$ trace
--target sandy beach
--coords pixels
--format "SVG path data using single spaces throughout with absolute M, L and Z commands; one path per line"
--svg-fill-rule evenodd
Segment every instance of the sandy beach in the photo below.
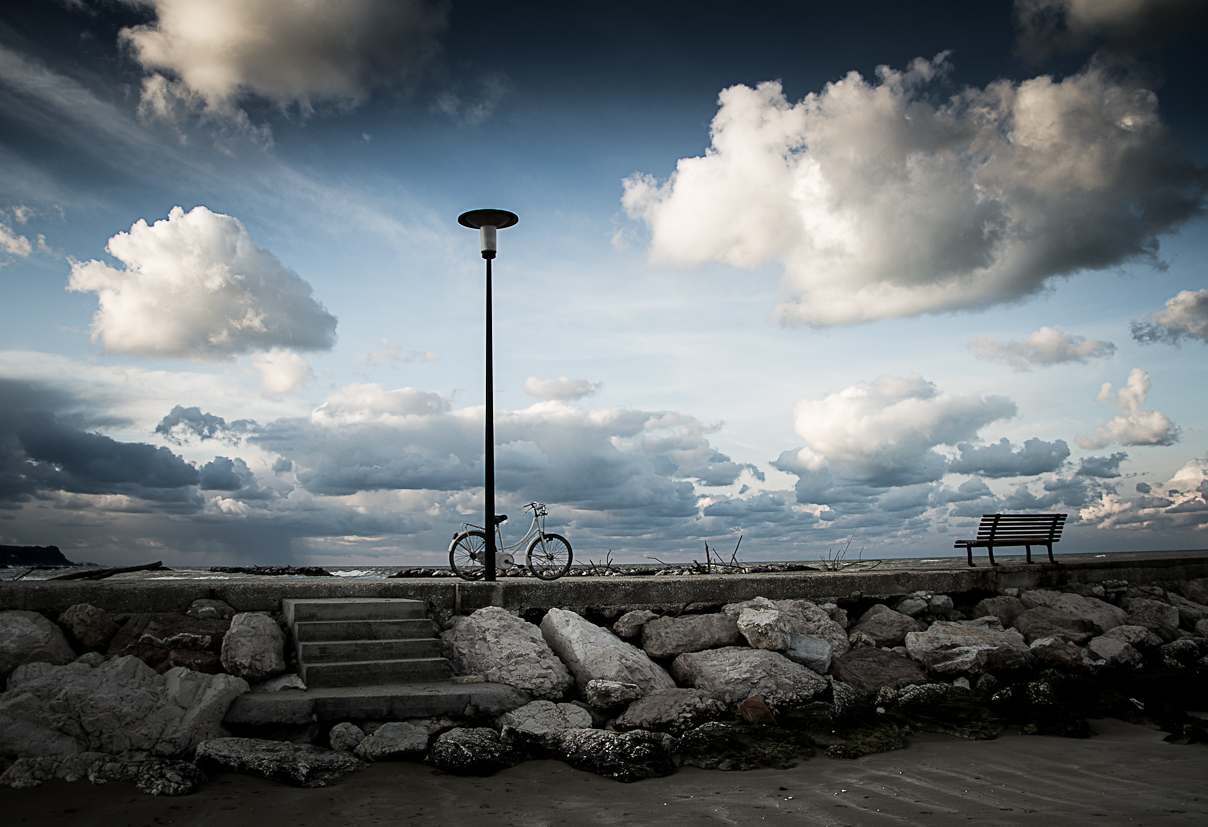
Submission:
M 330 788 L 300 789 L 239 775 L 218 774 L 195 796 L 156 799 L 124 783 L 52 782 L 31 790 L 0 789 L 0 808 L 6 825 L 140 827 L 165 824 L 273 827 L 298 824 L 491 825 L 683 825 L 776 823 L 822 825 L 926 825 L 1119 824 L 1208 824 L 1208 747 L 1165 744 L 1158 730 L 1111 720 L 1092 721 L 1095 737 L 1084 740 L 1025 735 L 1010 729 L 994 742 L 970 742 L 939 735 L 914 736 L 906 749 L 847 761 L 818 756 L 788 770 L 725 772 L 684 768 L 669 777 L 624 784 L 575 770 L 557 761 L 532 761 L 485 779 L 449 776 L 417 763 L 378 763 Z

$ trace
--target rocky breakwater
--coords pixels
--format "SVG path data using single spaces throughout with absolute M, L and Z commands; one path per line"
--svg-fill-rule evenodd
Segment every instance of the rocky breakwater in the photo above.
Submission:
M 1176 743 L 1208 742 L 1204 721 L 1188 714 L 1208 697 L 1208 584 L 1208 579 L 1141 586 L 1118 581 L 1067 589 L 945 595 L 918 592 L 880 601 L 856 599 L 835 603 L 761 599 L 661 615 L 648 609 L 592 618 L 561 609 L 517 615 L 495 606 L 444 623 L 440 643 L 459 682 L 491 681 L 511 687 L 516 699 L 505 708 L 475 708 L 448 717 L 299 723 L 276 738 L 234 738 L 221 731 L 221 709 L 250 683 L 269 689 L 290 676 L 268 677 L 289 664 L 276 659 L 282 648 L 269 617 L 195 616 L 227 625 L 218 644 L 204 626 L 185 632 L 165 620 L 139 620 L 144 652 L 121 636 L 135 618 L 111 618 L 118 630 L 107 645 L 81 655 L 88 631 L 81 627 L 64 636 L 65 622 L 10 613 L 23 641 L 49 629 L 64 639 L 28 643 L 25 655 L 10 655 L 7 636 L 0 633 L 0 662 L 13 672 L 0 699 L 0 745 L 12 763 L 2 779 L 19 787 L 46 777 L 143 778 L 144 788 L 181 792 L 211 769 L 252 773 L 301 785 L 328 784 L 374 760 L 421 760 L 444 772 L 485 776 L 529 759 L 549 757 L 622 782 L 669 774 L 684 765 L 727 770 L 789 766 L 820 753 L 839 760 L 906 746 L 912 732 L 940 732 L 968 739 L 992 739 L 1008 725 L 1033 733 L 1086 737 L 1099 717 L 1155 722 Z M 138 714 L 105 707 L 102 699 L 122 694 L 139 698 Z M 265 641 L 264 650 L 236 645 L 237 632 Z M 93 618 L 101 638 L 108 628 L 96 614 L 78 609 L 72 618 Z M 116 722 L 110 735 L 95 728 L 101 718 Z
M 0 746 L 0 782 L 18 788 L 34 786 L 52 778 L 132 781 L 145 791 L 165 796 L 192 793 L 206 777 L 193 761 L 206 744 L 229 735 L 222 722 L 233 699 L 285 671 L 285 637 L 276 619 L 261 613 L 238 613 L 220 600 L 198 600 L 186 614 L 136 614 L 115 617 L 89 604 L 73 605 L 54 618 L 26 611 L 0 611 Z

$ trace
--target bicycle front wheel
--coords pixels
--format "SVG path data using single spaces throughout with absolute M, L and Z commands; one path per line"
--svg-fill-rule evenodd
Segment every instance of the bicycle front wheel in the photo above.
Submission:
M 471 530 L 459 534 L 454 540 L 450 547 L 449 555 L 450 567 L 457 575 L 463 579 L 472 581 L 481 579 L 486 572 L 485 564 L 487 540 L 485 533 L 479 530 Z
M 545 580 L 554 580 L 569 572 L 573 557 L 570 544 L 565 538 L 557 534 L 548 533 L 534 539 L 528 547 L 526 558 L 527 566 L 536 577 Z

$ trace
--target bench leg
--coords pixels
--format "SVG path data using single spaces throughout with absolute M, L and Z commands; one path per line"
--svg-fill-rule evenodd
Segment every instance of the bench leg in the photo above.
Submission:
M 971 544 L 966 546 L 968 565 L 970 567 L 975 567 L 972 556 L 971 549 Z
M 1026 560 L 1028 564 L 1032 564 L 1031 549 L 1030 545 L 1026 545 Z
M 1052 544 L 1050 543 L 1047 548 L 1048 548 L 1048 555 L 1049 559 L 1052 564 L 1057 565 L 1057 561 L 1054 560 Z
M 999 564 L 995 561 L 993 553 L 993 546 L 988 546 L 988 553 L 990 561 L 991 566 L 998 566 Z

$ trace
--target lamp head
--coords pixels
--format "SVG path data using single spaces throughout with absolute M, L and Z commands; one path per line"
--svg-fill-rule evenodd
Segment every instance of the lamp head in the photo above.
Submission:
M 459 224 L 466 227 L 480 230 L 481 250 L 483 259 L 494 259 L 497 251 L 497 230 L 513 226 L 518 222 L 518 218 L 515 214 L 508 211 L 495 209 L 480 209 L 463 213 L 458 219 Z

